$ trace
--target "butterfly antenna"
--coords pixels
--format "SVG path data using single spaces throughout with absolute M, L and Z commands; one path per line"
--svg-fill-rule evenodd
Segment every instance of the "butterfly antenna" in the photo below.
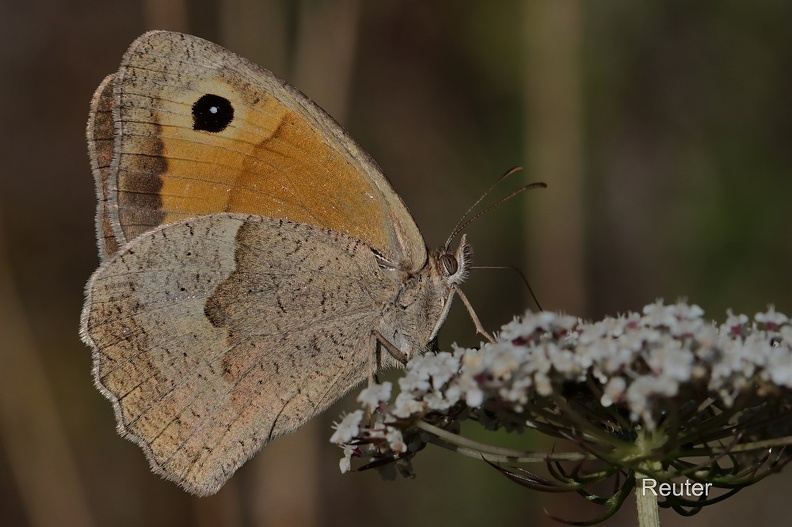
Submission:
M 515 191 L 487 207 L 473 216 L 466 219 L 470 212 L 492 189 L 496 185 L 506 177 L 523 168 L 518 167 L 508 172 L 503 176 L 480 198 L 474 204 L 456 225 L 445 245 L 447 251 L 452 240 L 464 229 L 479 218 L 483 216 L 507 201 L 524 192 L 536 188 L 546 188 L 547 184 L 543 182 L 537 182 L 526 185 L 515 190 Z
M 518 267 L 512 266 L 471 266 L 470 269 L 509 269 L 516 272 L 522 279 L 526 286 L 531 297 L 533 301 L 536 305 L 539 311 L 544 311 L 540 304 L 527 278 L 524 274 Z
M 474 202 L 460 219 L 455 226 L 445 245 L 445 249 L 447 250 L 453 240 L 465 226 L 461 226 L 465 220 L 475 208 L 486 196 L 490 194 L 495 187 L 507 178 L 512 175 L 523 170 L 523 167 L 518 166 L 510 169 L 497 179 L 478 199 Z M 469 223 L 465 223 L 466 226 Z

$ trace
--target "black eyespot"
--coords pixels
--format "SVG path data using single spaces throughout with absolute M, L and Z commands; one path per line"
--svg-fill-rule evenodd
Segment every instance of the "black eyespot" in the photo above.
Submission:
M 233 121 L 234 115 L 234 109 L 229 100 L 223 97 L 212 94 L 205 94 L 196 101 L 192 107 L 193 123 L 193 129 L 207 131 L 213 133 L 217 133 L 222 131 Z
M 459 268 L 458 263 L 454 255 L 453 255 L 447 253 L 440 256 L 440 260 L 447 275 L 450 276 L 455 275 Z

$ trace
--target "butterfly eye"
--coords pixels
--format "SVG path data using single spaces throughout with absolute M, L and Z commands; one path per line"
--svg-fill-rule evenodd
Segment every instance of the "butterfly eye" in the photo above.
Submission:
M 449 254 L 445 254 L 441 255 L 440 260 L 447 275 L 452 276 L 458 272 L 459 266 L 457 260 L 454 255 Z
M 204 94 L 192 105 L 193 129 L 197 131 L 207 131 L 213 133 L 217 133 L 222 131 L 233 121 L 234 115 L 234 110 L 230 101 L 223 97 L 212 94 Z

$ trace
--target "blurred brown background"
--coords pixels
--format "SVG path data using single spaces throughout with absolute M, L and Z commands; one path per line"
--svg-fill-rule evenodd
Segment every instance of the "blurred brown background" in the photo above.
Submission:
M 216 496 L 197 500 L 150 473 L 140 449 L 116 436 L 111 407 L 92 386 L 89 352 L 77 335 L 84 283 L 98 263 L 93 233 L 94 197 L 83 134 L 91 94 L 105 74 L 115 71 L 128 44 L 145 29 L 180 29 L 216 41 L 285 77 L 337 117 L 378 161 L 412 211 L 430 246 L 442 244 L 460 215 L 497 176 L 514 165 L 526 166 L 518 181 L 547 181 L 549 188 L 512 200 L 467 229 L 479 265 L 520 265 L 544 306 L 591 318 L 639 308 L 661 296 L 670 302 L 684 296 L 721 320 L 727 308 L 751 314 L 773 302 L 780 311 L 792 314 L 792 220 L 789 203 L 792 196 L 792 4 L 780 1 L 660 2 L 505 1 L 345 0 L 264 1 L 1 0 L 0 5 L 0 337 L 0 525 L 67 526 L 440 525 L 550 525 L 541 508 L 578 521 L 598 514 L 578 497 L 547 496 L 520 489 L 483 464 L 429 447 L 416 460 L 417 479 L 383 483 L 375 473 L 338 474 L 339 450 L 328 443 L 330 424 L 350 402 L 342 403 L 313 425 L 266 448 Z M 790 474 L 773 477 L 690 519 L 664 513 L 665 525 L 777 524 L 787 517 Z M 473 271 L 465 289 L 487 328 L 496 328 L 531 305 L 520 279 L 510 271 Z M 476 343 L 463 309 L 456 305 L 440 343 Z M 634 525 L 631 502 L 608 525 Z

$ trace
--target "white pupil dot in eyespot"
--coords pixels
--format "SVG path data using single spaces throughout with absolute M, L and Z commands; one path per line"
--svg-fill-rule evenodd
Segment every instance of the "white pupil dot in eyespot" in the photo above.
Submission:
M 217 114 L 219 111 L 218 107 L 216 106 L 212 106 L 209 108 L 209 112 L 213 114 Z

